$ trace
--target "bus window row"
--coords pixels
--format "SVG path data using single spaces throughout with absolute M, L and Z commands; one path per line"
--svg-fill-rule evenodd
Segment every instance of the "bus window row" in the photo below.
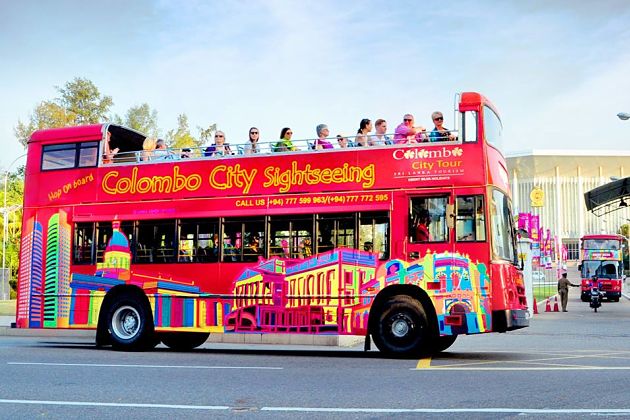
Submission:
M 338 248 L 352 248 L 378 253 L 379 258 L 387 259 L 389 255 L 389 216 L 387 212 L 362 212 L 308 215 L 252 217 L 243 218 L 185 219 L 127 221 L 120 222 L 120 230 L 128 239 L 134 263 L 144 263 L 233 262 L 257 261 L 261 258 L 275 257 L 301 259 Z M 112 222 L 88 222 L 74 224 L 73 260 L 75 264 L 91 264 L 103 262 L 103 256 L 113 232 Z

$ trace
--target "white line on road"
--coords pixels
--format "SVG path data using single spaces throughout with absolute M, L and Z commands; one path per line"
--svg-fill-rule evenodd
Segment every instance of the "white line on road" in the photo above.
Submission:
M 55 363 L 33 362 L 7 362 L 8 365 L 27 365 L 50 366 L 84 367 L 113 367 L 136 368 L 158 368 L 181 369 L 234 369 L 257 370 L 282 370 L 284 367 L 247 366 L 204 366 L 194 365 L 190 366 L 178 365 L 144 365 L 122 364 L 92 364 L 70 363 Z
M 298 412 L 352 413 L 513 413 L 536 414 L 630 414 L 630 408 L 604 409 L 548 409 L 491 407 L 485 408 L 374 408 L 352 407 L 348 408 L 338 407 L 246 407 L 238 407 L 203 405 L 163 404 L 135 403 L 115 403 L 80 401 L 21 400 L 5 399 L 0 399 L 0 404 L 50 405 L 61 406 L 82 406 L 105 407 L 137 408 L 160 409 L 208 410 L 238 411 L 244 408 L 253 411 Z

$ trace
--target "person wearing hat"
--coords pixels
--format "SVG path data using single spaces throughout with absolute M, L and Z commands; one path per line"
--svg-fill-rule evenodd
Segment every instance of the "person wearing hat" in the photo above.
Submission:
M 567 308 L 568 298 L 568 286 L 575 287 L 579 287 L 579 285 L 573 284 L 569 281 L 567 277 L 567 272 L 561 274 L 562 275 L 558 282 L 557 289 L 558 287 L 558 293 L 560 297 L 561 302 L 562 312 L 568 312 L 566 308 Z
M 315 142 L 314 148 L 317 150 L 328 149 L 332 149 L 333 145 L 326 139 L 329 135 L 329 130 L 327 124 L 319 124 L 316 128 L 316 132 L 318 137 Z

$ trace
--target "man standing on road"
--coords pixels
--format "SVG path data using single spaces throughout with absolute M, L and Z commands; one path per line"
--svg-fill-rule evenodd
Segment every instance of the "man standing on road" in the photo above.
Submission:
M 559 295 L 561 300 L 562 312 L 567 312 L 568 292 L 568 286 L 575 287 L 579 287 L 579 285 L 573 284 L 569 281 L 567 277 L 567 273 L 563 273 L 561 277 L 558 281 L 558 285 L 557 286 Z

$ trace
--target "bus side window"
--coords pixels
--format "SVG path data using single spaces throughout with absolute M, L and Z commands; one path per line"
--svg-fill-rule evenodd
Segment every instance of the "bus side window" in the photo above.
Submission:
M 456 230 L 456 238 L 458 242 L 473 241 L 486 241 L 484 203 L 482 194 L 475 196 L 459 196 L 456 201 L 457 205 Z
M 478 113 L 475 111 L 464 111 L 463 126 L 463 131 L 464 133 L 463 138 L 464 142 L 477 142 L 477 123 L 478 117 L 477 119 Z
M 409 233 L 410 241 L 418 243 L 437 242 L 445 242 L 447 239 L 447 233 L 446 210 L 448 201 L 448 197 L 444 196 L 439 196 L 435 197 L 413 197 L 410 202 L 409 225 Z

